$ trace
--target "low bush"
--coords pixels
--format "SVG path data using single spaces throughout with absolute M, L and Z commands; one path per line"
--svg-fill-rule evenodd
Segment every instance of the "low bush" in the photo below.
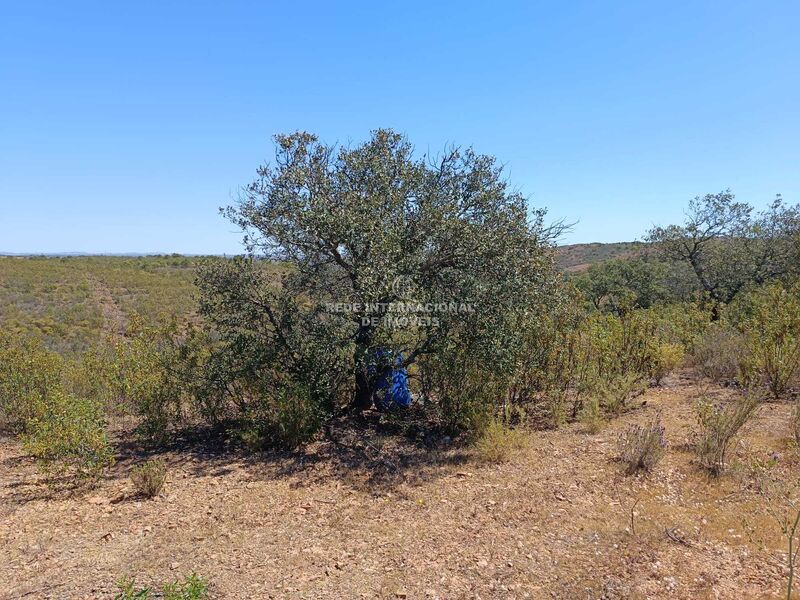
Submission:
M 683 363 L 685 355 L 684 349 L 682 345 L 674 343 L 664 343 L 655 344 L 652 355 L 652 359 L 651 374 L 657 386 L 660 385 L 664 377 L 671 373 Z
M 705 400 L 699 403 L 697 414 L 699 429 L 695 448 L 697 453 L 700 465 L 716 476 L 721 474 L 726 466 L 726 453 L 735 436 L 743 426 L 755 413 L 759 405 L 759 397 L 754 391 L 749 391 L 726 405 L 715 405 Z
M 664 433 L 664 428 L 659 419 L 655 419 L 644 425 L 633 424 L 619 436 L 618 445 L 620 460 L 626 465 L 626 469 L 629 474 L 642 470 L 649 472 L 664 456 L 666 449 L 666 441 Z
M 208 597 L 208 585 L 203 578 L 194 573 L 187 576 L 180 582 L 176 582 L 165 585 L 162 591 L 163 600 L 201 600 Z
M 589 392 L 597 397 L 603 411 L 610 416 L 618 416 L 627 408 L 630 401 L 643 393 L 647 387 L 647 383 L 640 373 L 633 372 L 618 374 L 607 377 L 598 378 L 592 385 Z
M 779 285 L 775 284 L 759 290 L 753 294 L 753 315 L 743 323 L 748 345 L 748 366 L 750 378 L 766 387 L 774 398 L 779 398 L 784 395 L 795 376 L 800 370 L 800 285 L 788 290 Z
M 606 422 L 599 400 L 596 396 L 592 396 L 585 401 L 580 412 L 579 417 L 585 428 L 587 433 L 596 434 L 602 429 Z
M 148 498 L 152 498 L 158 495 L 163 488 L 166 478 L 167 472 L 166 463 L 161 459 L 153 459 L 133 468 L 131 472 L 131 479 L 138 494 Z
M 421 364 L 422 375 L 426 383 L 426 391 L 445 430 L 453 434 L 465 432 L 477 437 L 491 424 L 493 415 L 500 399 L 504 396 L 505 390 L 490 372 L 464 354 L 447 359 L 432 357 Z
M 274 446 L 286 448 L 296 448 L 308 442 L 319 430 L 322 424 L 322 413 L 319 402 L 312 398 L 312 393 L 306 385 L 298 383 L 293 383 L 281 387 L 273 393 L 273 400 L 270 405 L 268 415 L 264 422 L 268 424 L 270 436 Z
M 39 342 L 25 338 L 19 337 L 12 340 L 11 336 L 0 335 L 0 424 L 17 433 L 24 431 L 29 421 L 41 416 L 52 395 L 62 390 L 62 379 L 63 361 L 59 355 L 44 348 Z
M 165 584 L 159 594 L 150 586 L 138 587 L 133 577 L 122 577 L 117 583 L 119 592 L 114 596 L 114 600 L 154 600 L 158 598 L 165 600 L 203 600 L 209 598 L 208 583 L 200 576 L 193 573 L 184 577 L 183 580 Z
M 70 363 L 38 342 L 23 338 L 14 340 L 0 335 L 0 420 L 13 431 L 21 434 L 24 447 L 37 461 L 42 471 L 52 478 L 63 480 L 73 479 L 75 483 L 96 479 L 105 467 L 113 463 L 113 453 L 105 432 L 104 407 L 97 399 L 73 393 L 70 389 Z
M 169 337 L 161 332 L 143 325 L 138 318 L 133 318 L 124 337 L 117 340 L 114 346 L 114 360 L 117 388 L 117 394 L 121 400 L 123 410 L 129 411 L 142 418 L 137 431 L 142 438 L 157 443 L 164 442 L 168 435 L 169 427 L 179 420 L 181 414 L 180 391 L 174 383 L 171 366 L 174 361 L 174 351 Z
M 524 447 L 527 438 L 524 432 L 518 429 L 513 429 L 496 420 L 492 420 L 486 427 L 481 435 L 476 441 L 475 446 L 478 456 L 482 461 L 490 463 L 500 463 L 508 461 L 514 452 Z
M 94 480 L 99 476 L 103 469 L 113 463 L 113 453 L 105 431 L 102 407 L 96 402 L 82 398 L 58 390 L 51 393 L 38 415 L 27 422 L 23 439 L 25 449 L 37 459 L 42 470 L 50 476 L 83 480 Z
M 737 330 L 718 324 L 713 324 L 697 342 L 692 357 L 692 363 L 703 375 L 719 383 L 730 384 L 740 380 L 743 363 L 747 354 L 747 347 L 744 336 Z
M 523 338 L 510 379 L 507 398 L 510 405 L 523 407 L 531 424 L 548 429 L 559 428 L 569 417 L 576 418 L 579 407 L 568 405 L 574 397 L 573 390 L 584 366 L 579 360 L 581 356 L 581 326 L 585 317 L 581 300 L 576 291 L 567 289 L 559 301 L 547 314 L 531 316 L 523 324 Z

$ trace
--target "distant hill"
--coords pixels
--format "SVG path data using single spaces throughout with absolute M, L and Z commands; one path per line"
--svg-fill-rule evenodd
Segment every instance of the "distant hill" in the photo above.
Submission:
M 616 243 L 591 243 L 567 245 L 558 247 L 556 251 L 556 264 L 562 270 L 573 272 L 579 272 L 587 270 L 593 264 L 615 258 L 630 256 L 640 252 L 644 245 L 642 242 L 620 242 Z

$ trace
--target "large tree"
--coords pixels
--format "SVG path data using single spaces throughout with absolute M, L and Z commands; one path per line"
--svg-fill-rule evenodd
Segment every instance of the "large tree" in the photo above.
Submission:
M 646 259 L 648 258 L 635 256 L 614 259 L 594 264 L 584 273 L 575 278 L 576 286 L 597 309 L 620 314 L 637 307 L 646 308 L 669 297 L 669 291 L 665 286 L 667 266 L 663 263 Z
M 543 225 L 544 210 L 532 209 L 524 197 L 510 188 L 494 158 L 468 150 L 450 149 L 437 158 L 416 155 L 407 138 L 390 130 L 378 130 L 362 145 L 338 148 L 322 143 L 308 132 L 277 136 L 275 161 L 259 168 L 257 179 L 244 189 L 239 202 L 225 211 L 230 219 L 244 230 L 248 259 L 211 264 L 200 276 L 202 310 L 221 336 L 223 348 L 233 349 L 226 360 L 243 374 L 278 385 L 286 377 L 299 379 L 313 389 L 325 411 L 331 412 L 346 399 L 355 409 L 369 408 L 374 384 L 375 361 L 379 349 L 386 349 L 406 366 L 455 342 L 471 345 L 482 360 L 499 369 L 511 363 L 520 320 L 543 303 L 553 282 L 552 247 L 558 228 Z M 275 268 L 283 273 L 276 285 Z
M 689 204 L 684 224 L 652 228 L 647 237 L 648 241 L 655 243 L 666 258 L 685 262 L 690 265 L 703 291 L 716 303 L 729 303 L 747 284 L 760 284 L 788 273 L 795 267 L 793 256 L 793 238 L 797 235 L 800 213 L 798 206 L 786 206 L 779 196 L 763 211 L 757 212 L 748 204 L 736 201 L 729 189 L 722 192 L 694 198 Z

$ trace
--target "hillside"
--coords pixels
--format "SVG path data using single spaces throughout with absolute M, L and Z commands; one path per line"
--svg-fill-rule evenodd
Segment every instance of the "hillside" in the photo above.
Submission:
M 559 268 L 566 271 L 575 272 L 584 271 L 594 264 L 603 261 L 632 255 L 641 250 L 644 244 L 640 242 L 620 242 L 618 243 L 590 243 L 559 246 L 556 252 L 556 261 Z
M 121 331 L 135 312 L 150 324 L 173 316 L 184 317 L 194 310 L 193 287 L 195 259 L 180 256 L 148 257 L 0 257 L 0 318 L 6 330 L 17 333 L 30 332 L 43 339 L 53 348 L 66 351 L 81 350 L 112 333 Z

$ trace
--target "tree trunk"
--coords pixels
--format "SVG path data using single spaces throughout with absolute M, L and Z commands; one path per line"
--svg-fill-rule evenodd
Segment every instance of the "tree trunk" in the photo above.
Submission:
M 365 366 L 357 364 L 355 374 L 355 391 L 352 403 L 353 410 L 360 412 L 367 410 L 372 406 L 372 387 L 369 375 Z
M 370 377 L 368 364 L 370 358 L 372 331 L 369 325 L 362 321 L 355 336 L 356 347 L 354 353 L 354 368 L 355 390 L 351 406 L 354 411 L 362 412 L 369 409 L 372 404 L 373 383 Z
M 718 302 L 714 302 L 711 312 L 711 322 L 718 322 L 720 318 L 721 314 L 720 316 L 719 304 Z

